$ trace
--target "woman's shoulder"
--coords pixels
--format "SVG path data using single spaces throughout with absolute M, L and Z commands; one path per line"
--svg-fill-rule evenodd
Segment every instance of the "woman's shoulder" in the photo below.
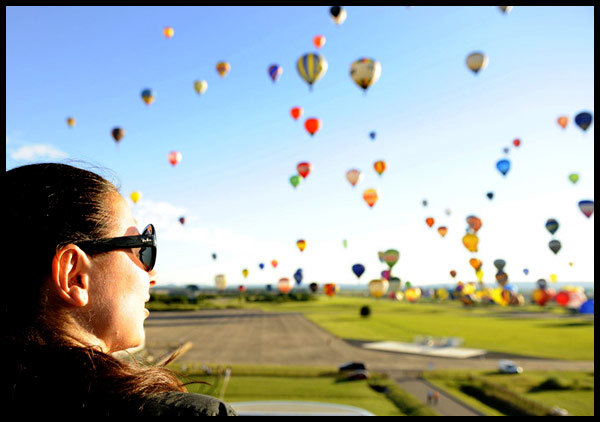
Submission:
M 237 416 L 237 414 L 231 406 L 221 400 L 208 396 L 194 393 L 176 392 L 168 392 L 155 395 L 148 398 L 140 409 L 143 415 L 168 416 Z

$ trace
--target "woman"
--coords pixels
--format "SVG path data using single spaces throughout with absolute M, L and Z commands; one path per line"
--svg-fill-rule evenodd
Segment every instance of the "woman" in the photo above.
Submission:
M 140 345 L 144 340 L 144 320 L 149 314 L 144 305 L 149 299 L 149 288 L 155 284 L 156 234 L 153 225 L 148 225 L 140 235 L 129 207 L 114 185 L 95 173 L 64 164 L 47 163 L 24 166 L 7 171 L 8 213 L 5 223 L 6 230 L 4 263 L 8 270 L 2 296 L 2 324 L 4 348 L 3 400 L 8 400 L 10 409 L 24 415 L 32 413 L 105 416 L 140 415 L 236 415 L 229 405 L 211 397 L 188 393 L 184 385 L 166 368 L 143 367 L 118 361 L 111 353 Z

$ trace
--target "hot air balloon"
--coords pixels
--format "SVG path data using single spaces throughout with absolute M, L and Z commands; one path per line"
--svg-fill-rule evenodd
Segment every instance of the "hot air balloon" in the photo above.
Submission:
M 215 260 L 217 259 L 217 254 L 216 253 L 212 253 L 212 257 L 214 261 Z
M 567 125 L 569 120 L 567 116 L 562 116 L 557 119 L 558 124 L 564 129 L 565 129 Z
M 541 289 L 536 289 L 532 291 L 531 296 L 533 301 L 540 306 L 543 306 L 553 298 L 555 293 L 554 290 L 550 289 L 540 288 Z
M 583 314 L 594 314 L 594 299 L 588 299 L 587 301 L 583 303 L 579 309 L 579 312 Z
M 383 261 L 389 266 L 390 272 L 392 268 L 398 261 L 399 259 L 399 251 L 398 251 L 394 249 L 389 249 L 383 253 Z
M 369 133 L 369 137 L 372 139 L 370 140 L 375 140 L 376 136 L 376 132 L 375 131 L 372 131 Z
M 493 263 L 495 267 L 496 267 L 498 271 L 503 271 L 504 267 L 505 267 L 506 263 L 503 259 L 496 259 Z
M 361 58 L 352 63 L 350 70 L 350 76 L 356 84 L 366 92 L 369 87 L 378 80 L 381 74 L 381 63 L 369 58 Z
M 264 263 L 259 263 L 259 267 L 262 271 L 264 269 L 265 265 Z
M 346 238 L 345 240 L 344 238 L 343 243 L 344 248 L 347 248 L 348 244 Z
M 289 178 L 290 182 L 295 189 L 300 182 L 300 176 L 296 175 L 294 175 Z
M 513 144 L 515 147 L 519 147 L 521 143 L 520 139 L 518 138 L 517 138 L 513 140 Z
M 303 273 L 301 268 L 299 268 L 294 274 L 293 276 L 295 280 L 297 285 L 300 285 L 302 281 L 303 277 Z
M 386 168 L 386 164 L 383 160 L 379 160 L 374 163 L 374 168 L 376 172 L 380 175 L 384 172 Z
M 297 246 L 301 253 L 305 249 L 306 245 L 306 244 L 305 240 L 301 239 L 296 242 Z
M 578 182 L 579 178 L 579 174 L 577 173 L 570 173 L 568 177 L 570 181 L 574 184 L 576 184 Z
M 150 105 L 154 100 L 154 95 L 151 89 L 145 89 L 141 91 L 141 96 L 146 105 Z
M 309 289 L 312 291 L 310 292 L 316 293 L 318 290 L 318 284 L 315 282 L 313 282 L 309 284 Z
M 249 274 L 249 270 L 247 269 L 243 269 L 242 272 L 243 277 L 246 278 L 247 278 L 248 274 Z
M 468 68 L 476 74 L 481 70 L 487 67 L 488 61 L 488 57 L 483 54 L 484 53 L 478 52 L 473 52 L 467 56 L 466 63 Z
M 363 198 L 371 208 L 372 208 L 377 201 L 378 199 L 377 191 L 374 189 L 366 189 L 363 194 Z
M 503 14 L 507 14 L 511 11 L 514 6 L 498 6 L 498 7 L 501 11 Z
M 493 199 L 494 193 L 492 192 L 488 192 L 486 195 L 490 200 Z
M 283 67 L 276 65 L 278 64 L 274 64 L 268 67 L 268 73 L 270 77 L 274 83 L 279 79 L 283 71 Z
M 475 234 L 467 233 L 463 238 L 462 240 L 465 247 L 471 252 L 477 252 L 478 238 Z
M 578 203 L 580 209 L 585 216 L 589 218 L 592 215 L 594 211 L 594 201 L 592 200 L 583 200 Z
M 173 37 L 174 33 L 174 29 L 171 27 L 168 26 L 164 28 L 163 31 L 164 36 L 168 39 L 172 37 Z
M 322 35 L 316 35 L 313 39 L 313 44 L 318 48 L 320 48 L 325 45 L 326 41 L 326 38 Z
M 292 109 L 291 107 L 290 113 L 294 120 L 296 120 L 303 115 L 303 109 L 300 107 L 293 107 Z
M 504 177 L 510 169 L 510 161 L 507 159 L 500 159 L 496 164 L 497 169 L 501 172 Z
M 471 258 L 469 262 L 470 264 L 476 271 L 480 269 L 482 265 L 482 261 L 476 258 Z
M 548 245 L 551 250 L 552 250 L 556 255 L 561 248 L 561 244 L 560 241 L 554 239 L 550 241 Z
M 278 261 L 277 260 L 272 260 L 271 263 L 271 265 L 274 267 L 272 268 L 276 268 L 278 264 Z
M 182 159 L 182 154 L 179 152 L 175 151 L 171 151 L 168 155 L 168 161 L 175 167 Z
M 428 201 L 425 199 L 423 201 L 422 199 L 422 204 L 425 208 L 428 204 Z
M 420 288 L 416 287 L 412 287 L 407 289 L 406 289 L 404 293 L 405 299 L 409 302 L 413 303 L 417 301 L 420 297 L 422 292 Z
M 547 286 L 547 281 L 544 279 L 538 279 L 536 282 L 536 283 L 540 289 L 545 289 Z
M 120 127 L 116 127 L 114 128 L 113 128 L 111 133 L 113 138 L 114 138 L 117 143 L 117 145 L 124 136 L 125 134 L 125 130 Z
M 226 285 L 226 280 L 225 275 L 221 274 L 219 274 L 215 276 L 215 284 L 218 290 L 220 291 L 225 289 Z
M 323 288 L 325 294 L 331 297 L 333 297 L 338 289 L 337 290 L 337 286 L 333 283 L 328 283 L 324 285 Z
M 179 222 L 183 225 L 185 224 L 185 216 L 184 218 L 183 216 L 179 218 Z
M 207 81 L 203 80 L 196 80 L 194 83 L 194 88 L 198 95 L 202 95 L 205 91 L 206 92 L 208 85 Z
M 443 226 L 441 226 L 437 228 L 438 232 L 442 237 L 443 239 L 447 233 L 447 227 Z
M 434 218 L 430 217 L 429 217 L 425 219 L 427 225 L 431 228 L 434 224 Z
M 224 61 L 221 61 L 217 63 L 216 68 L 217 71 L 221 77 L 225 77 L 228 73 L 230 70 L 230 65 L 229 63 Z
M 387 280 L 389 281 L 391 277 L 391 271 L 389 270 L 385 270 L 381 272 L 381 274 L 382 278 Z
M 548 219 L 545 225 L 546 228 L 553 236 L 556 231 L 557 231 L 559 227 L 559 222 L 554 219 Z
M 557 275 L 555 274 L 550 274 L 550 278 L 551 282 L 556 283 L 557 281 Z
M 246 286 L 242 285 L 239 285 L 238 288 L 238 292 L 240 293 L 244 293 L 246 290 Z
M 466 218 L 466 220 L 471 230 L 476 233 L 481 227 L 482 225 L 481 219 L 475 216 L 471 215 Z
M 278 282 L 278 288 L 281 293 L 286 294 L 292 289 L 292 285 L 290 284 L 290 280 L 287 278 L 281 278 Z
M 592 122 L 592 114 L 588 112 L 582 112 L 576 115 L 574 120 L 577 125 L 584 131 L 588 129 Z
M 356 264 L 352 266 L 352 270 L 353 272 L 357 277 L 358 280 L 364 272 L 365 270 L 365 269 L 364 265 L 360 264 Z
M 527 276 L 529 274 L 529 270 L 528 268 L 524 268 L 523 271 L 523 273 Z
M 349 182 L 351 183 L 353 187 L 362 179 L 362 175 L 360 171 L 356 169 L 351 169 L 346 173 L 346 177 Z
M 451 270 L 450 273 L 451 277 L 454 278 L 456 277 L 457 273 L 455 270 Z
M 321 125 L 321 120 L 317 118 L 307 118 L 305 122 L 305 128 L 309 133 L 312 136 L 320 129 Z
M 312 168 L 311 164 L 307 162 L 302 162 L 297 165 L 297 168 L 298 174 L 304 178 L 306 178 L 310 172 Z
M 138 191 L 134 191 L 136 192 L 132 192 L 130 195 L 131 200 L 135 203 L 134 204 L 138 202 L 142 197 L 142 193 Z
M 345 20 L 347 16 L 347 12 L 346 11 L 343 7 L 339 6 L 334 6 L 330 8 L 330 14 L 333 20 L 337 25 L 341 25 Z
M 388 280 L 384 279 L 372 279 L 368 284 L 368 288 L 371 295 L 376 298 L 380 298 L 385 295 L 388 289 L 389 285 Z
M 299 58 L 297 61 L 297 70 L 301 78 L 307 82 L 311 91 L 314 83 L 322 77 L 323 77 L 327 70 L 328 66 L 327 62 L 323 56 L 317 53 L 307 53 Z
M 508 275 L 504 272 L 500 270 L 496 273 L 495 279 L 496 277 L 496 280 L 500 285 L 504 287 L 508 281 Z
M 75 119 L 72 117 L 68 117 L 66 120 L 69 127 L 73 127 L 75 124 Z

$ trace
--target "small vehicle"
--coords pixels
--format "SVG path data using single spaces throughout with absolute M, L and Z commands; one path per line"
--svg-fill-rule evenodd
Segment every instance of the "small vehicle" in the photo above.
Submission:
M 500 373 L 515 374 L 519 374 L 523 372 L 523 368 L 520 366 L 516 365 L 516 363 L 510 360 L 508 360 L 502 359 L 498 361 L 498 368 Z

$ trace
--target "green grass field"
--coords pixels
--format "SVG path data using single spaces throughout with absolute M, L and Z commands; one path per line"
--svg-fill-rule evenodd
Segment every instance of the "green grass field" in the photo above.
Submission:
M 417 303 L 396 302 L 384 299 L 336 296 L 332 298 L 321 296 L 315 301 L 278 303 L 245 303 L 243 307 L 254 307 L 269 311 L 281 312 L 285 311 L 300 312 L 317 324 L 340 338 L 373 341 L 389 340 L 407 342 L 412 342 L 417 335 L 426 335 L 440 337 L 460 337 L 465 340 L 462 346 L 527 356 L 573 360 L 594 360 L 594 320 L 588 316 L 569 315 L 561 308 L 541 308 L 537 306 L 513 307 L 490 306 L 486 307 L 466 307 L 457 302 Z M 371 314 L 367 319 L 359 316 L 359 308 L 367 304 L 371 309 Z

